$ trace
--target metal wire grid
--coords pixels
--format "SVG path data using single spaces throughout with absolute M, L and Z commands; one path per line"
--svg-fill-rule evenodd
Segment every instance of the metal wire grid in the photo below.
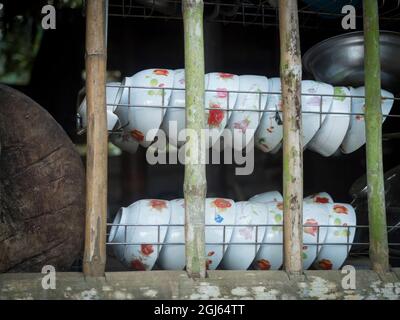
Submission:
M 114 103 L 107 103 L 108 106 L 134 109 L 138 108 L 161 109 L 163 113 L 162 116 L 164 116 L 167 109 L 180 109 L 184 110 L 185 106 L 170 106 L 165 103 L 166 90 L 171 91 L 183 91 L 186 89 L 180 88 L 165 87 L 161 88 L 142 86 L 130 86 L 107 84 L 106 87 L 116 87 L 120 90 L 128 90 L 128 104 L 117 103 L 115 100 Z M 262 104 L 262 97 L 266 95 L 281 95 L 281 92 L 265 91 L 249 91 L 229 90 L 223 92 L 227 94 L 226 102 L 226 106 L 230 106 L 230 95 L 247 94 L 258 95 L 258 108 L 239 108 L 231 109 L 227 107 L 220 107 L 219 110 L 231 113 L 234 112 L 257 112 L 260 121 L 264 113 L 274 113 L 278 123 L 282 121 L 282 111 L 276 106 L 275 110 L 265 110 Z M 365 99 L 365 96 L 352 95 L 342 96 L 344 95 L 326 94 L 302 93 L 302 97 L 310 96 L 313 97 L 320 97 L 319 102 L 319 111 L 306 111 L 302 110 L 302 114 L 314 114 L 319 115 L 319 127 L 321 127 L 324 121 L 323 116 L 326 115 L 344 115 L 365 116 L 365 113 L 347 112 L 342 112 L 324 111 L 323 108 L 324 98 L 330 97 L 335 98 L 350 98 L 350 102 L 352 105 L 354 99 Z M 136 89 L 139 90 L 152 90 L 161 92 L 161 103 L 156 105 L 135 105 L 131 104 L 131 91 Z M 87 129 L 82 127 L 82 120 L 79 112 L 77 115 L 77 135 L 83 135 Z M 109 131 L 109 133 L 121 133 L 125 127 L 129 126 L 129 123 L 121 123 L 119 127 Z M 400 114 L 385 114 L 384 117 L 395 118 L 400 118 Z M 400 101 L 399 97 L 390 98 L 388 97 L 382 97 L 382 100 L 387 100 Z M 205 93 L 217 93 L 221 90 L 205 90 Z M 205 107 L 204 110 L 215 110 L 215 108 Z
M 237 1 L 217 0 L 213 1 L 204 1 L 205 17 L 206 21 L 216 22 L 226 24 L 258 25 L 264 27 L 278 25 L 278 8 L 272 4 L 273 1 L 262 0 L 254 1 L 247 0 Z M 155 0 L 140 1 L 136 0 L 109 0 L 109 16 L 120 17 L 126 18 L 126 17 L 150 19 L 177 20 L 182 19 L 181 10 L 181 0 L 162 0 L 164 8 L 167 12 L 162 13 L 158 11 L 158 6 L 161 1 Z M 306 2 L 299 1 L 299 7 L 300 27 L 316 29 L 322 25 L 334 27 L 331 22 L 335 21 L 336 28 L 341 28 L 341 23 L 337 24 L 337 19 L 343 17 L 343 14 L 331 11 L 330 8 L 332 1 L 309 0 Z M 379 0 L 379 10 L 381 22 L 381 27 L 385 27 L 385 23 L 397 23 L 400 19 L 400 0 Z M 362 18 L 362 13 L 358 7 L 357 18 Z M 349 0 L 347 4 L 355 3 L 356 1 Z
M 230 224 L 223 225 L 207 224 L 204 227 L 217 228 L 222 229 L 222 241 L 218 242 L 205 242 L 205 245 L 215 245 L 222 246 L 222 252 L 225 252 L 228 245 L 246 245 L 244 246 L 254 245 L 255 255 L 262 245 L 272 245 L 283 246 L 283 239 L 279 242 L 257 241 L 261 227 L 265 232 L 272 231 L 265 228 L 281 228 L 280 233 L 283 229 L 283 224 L 242 224 L 238 225 Z M 179 245 L 184 246 L 186 242 L 174 242 L 166 243 L 161 241 L 161 232 L 162 228 L 175 227 L 181 227 L 184 233 L 184 224 L 123 224 L 109 223 L 106 225 L 110 228 L 114 226 L 117 228 L 124 228 L 124 242 L 110 242 L 108 238 L 111 233 L 107 233 L 107 240 L 106 245 L 111 246 L 131 246 L 135 245 L 139 246 L 144 244 L 157 246 L 157 254 L 161 250 L 160 246 L 175 246 Z M 347 250 L 347 254 L 349 254 L 352 247 L 363 247 L 368 250 L 369 246 L 369 242 L 354 242 L 350 241 L 350 237 L 351 231 L 354 235 L 360 229 L 368 229 L 369 225 L 325 225 L 303 224 L 303 228 L 311 227 L 317 229 L 316 236 L 316 242 L 304 242 L 303 246 L 315 246 L 316 253 L 318 256 L 321 246 L 346 246 Z M 128 241 L 128 228 L 152 228 L 153 231 L 157 230 L 157 242 L 132 242 Z M 249 242 L 230 242 L 226 235 L 227 234 L 226 229 L 229 228 L 233 229 L 247 227 L 255 229 L 255 241 Z M 344 230 L 346 233 L 346 241 L 338 242 L 326 242 L 320 240 L 320 228 L 332 228 Z M 400 225 L 396 225 L 392 226 L 387 226 L 388 233 L 394 232 L 400 229 Z M 400 247 L 400 242 L 392 242 L 388 244 L 391 247 Z M 362 254 L 361 252 L 357 252 L 356 255 Z M 363 254 L 368 255 L 368 251 Z

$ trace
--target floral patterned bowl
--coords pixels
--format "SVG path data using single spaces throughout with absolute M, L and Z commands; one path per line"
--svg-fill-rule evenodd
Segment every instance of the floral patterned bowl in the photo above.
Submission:
M 322 247 L 322 245 L 325 241 L 327 234 L 328 230 L 327 226 L 329 221 L 329 214 L 330 204 L 310 203 L 304 202 L 303 205 L 303 265 L 304 269 L 308 269 L 313 263 Z
M 356 226 L 356 215 L 353 207 L 349 204 L 335 203 L 330 204 L 329 225 L 334 227 L 329 227 L 326 238 L 325 243 L 322 247 L 314 264 L 317 269 L 323 269 L 327 270 L 334 269 L 339 269 L 342 265 L 347 257 L 354 239 L 356 228 L 351 226 Z
M 305 148 L 317 132 L 322 126 L 326 117 L 326 113 L 330 111 L 333 99 L 334 89 L 332 85 L 327 84 L 311 80 L 303 80 L 302 83 L 302 116 L 303 138 L 303 147 Z
M 112 248 L 114 253 L 118 260 L 127 265 L 125 258 L 125 251 L 127 247 L 126 243 L 128 238 L 128 233 L 132 232 L 132 228 L 127 225 L 137 224 L 138 213 L 133 204 L 127 208 L 123 207 L 119 209 L 113 221 L 108 240 L 109 243 L 117 243 L 116 245 L 112 244 Z
M 158 259 L 158 263 L 161 268 L 165 270 L 183 270 L 185 266 L 185 233 L 184 226 L 172 226 L 175 225 L 183 225 L 185 220 L 185 216 L 184 199 L 178 199 L 170 201 L 171 214 L 171 218 L 170 222 L 171 226 L 169 226 L 165 239 L 164 244 L 162 248 Z M 172 245 L 171 243 L 182 243 L 182 245 L 176 244 Z
M 124 79 L 124 86 L 119 93 L 121 104 L 116 112 L 119 115 L 122 126 L 126 126 L 133 138 L 142 146 L 147 147 L 152 143 L 162 122 L 165 112 L 165 108 L 158 108 L 168 106 L 174 79 L 174 71 L 166 69 L 148 69 L 139 72 L 132 76 Z
M 276 191 L 268 191 L 270 192 L 266 192 L 259 194 L 258 194 L 250 198 L 249 201 L 254 202 L 262 203 L 266 203 L 276 201 L 274 202 L 279 202 L 283 201 L 283 198 L 280 192 Z
M 332 203 L 334 202 L 333 199 L 328 193 L 324 192 L 321 192 L 314 194 L 304 198 L 304 202 L 309 203 L 316 203 L 323 204 Z
M 267 93 L 269 88 L 268 80 L 265 76 L 247 75 L 241 75 L 239 78 L 239 90 L 246 93 L 239 93 L 233 109 L 248 110 L 246 109 L 255 110 L 264 110 L 268 97 Z M 241 150 L 246 147 L 253 137 L 256 130 L 259 124 L 261 113 L 256 111 L 236 111 L 234 110 L 229 118 L 227 128 L 231 129 L 233 141 L 227 138 L 226 145 L 229 147 L 234 147 L 235 150 Z
M 262 244 L 252 264 L 254 269 L 263 270 L 276 270 L 281 267 L 283 260 L 283 231 L 282 227 L 283 221 L 283 204 L 281 201 L 265 202 L 265 206 L 268 213 L 267 216 L 267 228 L 262 242 L 266 244 Z
M 134 208 L 138 213 L 137 225 L 128 230 L 127 241 L 130 244 L 126 247 L 125 254 L 125 260 L 132 269 L 140 271 L 151 270 L 155 263 L 162 248 L 162 244 L 158 245 L 153 243 L 162 243 L 164 242 L 168 227 L 159 225 L 168 225 L 171 217 L 169 201 L 154 199 L 148 200 L 139 200 L 134 204 Z
M 333 155 L 339 148 L 347 132 L 349 126 L 350 120 L 351 98 L 349 97 L 350 93 L 349 89 L 345 87 L 335 87 L 334 90 L 335 97 L 334 97 L 331 110 L 332 114 L 328 114 L 321 127 L 314 137 L 310 142 L 307 147 L 312 150 L 326 157 Z
M 364 114 L 365 110 L 365 98 L 352 98 L 350 123 L 349 128 L 341 146 L 342 152 L 346 154 L 351 153 L 355 151 L 364 145 L 366 140 L 365 135 L 365 123 L 364 116 L 359 114 Z M 385 121 L 386 117 L 390 112 L 394 102 L 393 98 L 393 94 L 385 90 L 381 90 L 382 100 L 382 106 L 383 122 Z M 356 96 L 365 97 L 365 87 L 360 87 L 358 88 L 350 88 L 350 92 L 352 96 Z
M 283 249 L 282 245 L 283 241 L 283 202 L 270 202 L 266 204 L 268 211 L 268 225 L 263 241 L 263 244 L 257 254 L 253 263 L 253 267 L 260 270 L 279 269 L 283 261 Z M 324 242 L 327 234 L 327 228 L 319 226 L 328 224 L 328 217 L 326 205 L 315 203 L 303 202 L 303 222 L 304 226 L 303 231 L 303 265 L 304 269 L 308 269 L 312 264 L 317 256 L 317 254 L 321 249 L 321 245 L 316 244 Z
M 282 140 L 283 136 L 283 131 L 282 114 L 280 113 L 282 105 L 281 95 L 276 93 L 281 91 L 281 83 L 280 78 L 271 78 L 268 80 L 269 84 L 269 91 L 272 92 L 268 96 L 266 111 L 264 112 L 259 125 L 256 131 L 255 136 L 255 144 L 257 148 L 264 152 L 270 152 L 279 146 Z
M 116 82 L 109 82 L 106 87 L 106 93 L 107 115 L 107 128 L 109 131 L 112 130 L 119 125 L 119 117 L 113 112 L 116 110 L 118 102 L 117 96 L 120 84 L 122 83 Z M 78 109 L 78 113 L 80 116 L 82 122 L 81 123 L 82 127 L 85 128 L 87 127 L 87 103 L 86 96 L 81 103 Z
M 169 139 L 169 143 L 175 146 L 180 147 L 185 143 L 184 138 L 186 137 L 179 137 L 179 133 L 185 128 L 185 69 L 179 69 L 175 71 L 173 88 L 178 90 L 173 90 L 170 99 L 169 106 L 167 109 L 165 116 L 161 125 L 161 129 L 165 132 Z M 209 77 L 207 73 L 205 76 L 205 88 L 209 87 L 208 86 L 208 79 Z
M 229 73 L 216 72 L 208 74 L 209 80 L 206 92 L 205 93 L 205 107 L 211 109 L 206 111 L 206 120 L 207 122 L 206 127 L 209 131 L 205 146 L 210 147 L 214 145 L 220 146 L 219 139 L 224 130 L 230 115 L 229 110 L 233 109 L 238 95 L 237 91 L 239 90 L 239 77 Z
M 235 227 L 229 244 L 221 263 L 223 269 L 234 270 L 247 270 L 254 259 L 260 247 L 256 242 L 260 243 L 264 237 L 266 227 L 256 227 L 251 225 L 267 225 L 268 215 L 267 209 L 264 204 L 253 202 L 243 202 L 238 202 L 235 204 L 236 210 Z
M 205 233 L 206 251 L 205 253 L 206 257 L 206 265 L 207 269 L 213 270 L 217 268 L 220 263 L 227 248 L 227 245 L 217 244 L 218 243 L 227 243 L 230 241 L 233 229 L 232 225 L 234 225 L 235 221 L 235 203 L 233 200 L 220 198 L 207 198 L 206 201 Z M 231 225 L 225 227 L 225 233 L 223 225 Z
M 110 134 L 109 139 L 114 145 L 118 147 L 122 150 L 126 151 L 132 154 L 136 153 L 136 152 L 138 148 L 139 144 L 127 130 L 123 129 L 123 131 L 121 132 L 117 132 Z

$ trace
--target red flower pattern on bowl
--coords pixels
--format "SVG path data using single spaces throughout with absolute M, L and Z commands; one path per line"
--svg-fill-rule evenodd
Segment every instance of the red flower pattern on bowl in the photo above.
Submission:
M 223 99 L 228 97 L 228 92 L 226 88 L 217 88 L 217 97 Z
M 153 199 L 149 201 L 150 208 L 151 207 L 159 211 L 161 211 L 166 208 L 167 208 L 167 204 L 165 200 L 164 200 Z
M 224 112 L 221 110 L 210 110 L 208 120 L 208 125 L 212 127 L 219 127 L 221 123 L 224 118 Z
M 226 209 L 231 207 L 232 205 L 228 200 L 220 198 L 218 198 L 213 201 L 212 200 L 212 205 L 217 208 L 221 210 L 219 211 L 223 211 L 226 210 Z
M 219 77 L 222 79 L 233 79 L 234 75 L 229 73 L 219 73 Z
M 147 256 L 151 255 L 154 251 L 154 249 L 152 245 L 148 244 L 141 244 L 141 254 L 145 256 Z
M 131 262 L 131 266 L 134 270 L 141 271 L 145 271 L 146 269 L 145 263 L 144 265 L 143 262 L 138 259 L 136 259 Z
M 262 259 L 257 261 L 257 265 L 260 270 L 269 270 L 271 267 L 271 265 L 269 261 L 265 259 Z
M 153 70 L 153 73 L 160 76 L 167 76 L 169 75 L 169 71 L 165 69 L 157 69 Z
M 318 264 L 322 269 L 327 270 L 331 270 L 333 266 L 331 261 L 328 259 L 323 259 L 319 261 Z
M 317 234 L 318 230 L 318 222 L 314 219 L 307 219 L 305 222 L 304 232 L 309 234 L 313 236 L 315 236 Z
M 142 142 L 144 139 L 144 134 L 140 131 L 136 129 L 132 129 L 130 133 L 133 138 L 139 142 Z
M 329 199 L 326 197 L 321 197 L 317 196 L 314 198 L 314 202 L 317 203 L 324 204 L 329 203 Z
M 283 202 L 278 202 L 277 205 L 276 205 L 279 210 L 283 210 L 284 204 L 283 206 Z
M 348 210 L 345 206 L 341 205 L 334 205 L 334 211 L 339 214 L 348 214 Z

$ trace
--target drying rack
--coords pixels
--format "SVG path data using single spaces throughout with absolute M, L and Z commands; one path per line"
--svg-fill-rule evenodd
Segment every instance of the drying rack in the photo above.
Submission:
M 116 103 L 109 103 L 107 106 L 127 108 L 133 112 L 136 108 L 147 109 L 157 109 L 162 110 L 164 116 L 167 109 L 184 110 L 184 106 L 165 105 L 164 100 L 167 91 L 183 91 L 186 89 L 167 87 L 160 88 L 141 86 L 128 86 L 113 84 L 107 84 L 106 87 L 127 90 L 128 104 Z M 314 245 L 318 253 L 321 246 L 329 245 L 342 246 L 346 246 L 349 257 L 356 257 L 362 255 L 367 256 L 368 252 L 369 242 L 349 242 L 349 230 L 353 229 L 355 233 L 361 229 L 368 229 L 369 225 L 350 225 L 346 226 L 328 225 L 321 225 L 317 227 L 317 238 L 319 239 L 320 228 L 339 228 L 346 229 L 347 233 L 347 241 L 336 243 L 326 243 L 318 241 L 315 243 L 304 243 L 304 245 Z M 107 241 L 106 245 L 110 247 L 121 245 L 127 246 L 132 245 L 139 245 L 144 243 L 131 242 L 127 241 L 127 227 L 138 227 L 151 228 L 157 231 L 157 237 L 158 241 L 146 243 L 147 244 L 157 246 L 158 253 L 161 245 L 184 245 L 184 242 L 176 243 L 165 243 L 161 242 L 160 229 L 164 227 L 180 227 L 184 228 L 184 224 L 163 224 L 155 225 L 125 224 L 107 223 L 107 227 L 110 228 L 114 226 L 123 228 L 125 241 L 121 242 L 113 242 Z M 257 112 L 260 120 L 263 114 L 276 114 L 282 120 L 282 111 L 277 109 L 273 110 L 265 110 L 261 104 L 263 95 L 281 95 L 281 92 L 267 91 L 251 91 L 229 90 L 227 92 L 226 105 L 229 105 L 230 97 L 233 93 L 234 95 L 245 94 L 258 95 L 259 108 L 240 108 L 232 109 L 224 107 L 218 109 L 231 113 L 238 112 Z M 365 96 L 355 95 L 348 95 L 303 93 L 302 97 L 311 96 L 319 96 L 319 111 L 302 111 L 303 114 L 312 114 L 319 115 L 319 128 L 323 123 L 323 115 L 333 115 L 364 116 L 364 113 L 323 111 L 323 97 L 341 98 L 345 97 L 350 99 L 350 103 L 355 99 L 365 99 Z M 162 99 L 160 105 L 132 105 L 129 100 L 134 90 L 160 90 Z M 218 228 L 222 228 L 223 239 L 221 242 L 213 243 L 206 242 L 205 245 L 220 245 L 225 253 L 226 246 L 230 244 L 228 239 L 226 239 L 226 228 L 250 227 L 254 228 L 257 235 L 259 228 L 274 227 L 283 227 L 283 225 L 271 224 L 254 225 L 206 225 L 206 227 Z M 256 241 L 251 243 L 247 242 L 234 242 L 233 245 L 254 245 L 256 253 L 261 245 L 278 245 L 282 246 L 284 242 L 260 242 Z M 121 133 L 130 123 L 123 123 L 120 127 L 109 130 L 109 134 Z M 85 134 L 86 130 L 80 125 L 81 121 L 79 114 L 77 115 L 78 131 L 79 136 Z M 383 116 L 387 118 L 400 118 L 400 114 L 393 114 L 397 111 L 393 107 L 390 114 Z M 400 97 L 382 97 L 383 100 L 392 100 L 396 103 L 400 102 Z M 400 229 L 400 225 L 387 226 L 388 230 L 392 231 Z M 400 246 L 399 242 L 388 243 L 390 247 L 395 247 Z M 206 93 L 217 93 L 219 90 L 205 90 Z M 214 109 L 205 106 L 205 110 L 212 110 Z
M 190 12 L 197 5 L 200 14 L 184 19 L 185 37 L 191 31 L 193 36 L 196 30 L 188 31 L 197 23 L 201 24 L 203 20 L 228 24 L 233 23 L 246 25 L 277 26 L 279 19 L 281 62 L 281 77 L 286 85 L 282 89 L 283 104 L 294 106 L 282 110 L 288 116 L 284 119 L 286 139 L 284 157 L 284 228 L 292 237 L 284 240 L 285 254 L 285 270 L 292 275 L 301 274 L 301 246 L 299 240 L 301 236 L 300 214 L 297 205 L 302 197 L 302 161 L 300 129 L 295 119 L 301 110 L 299 102 L 301 74 L 296 72 L 301 69 L 300 45 L 299 41 L 300 35 L 299 28 L 315 28 L 332 25 L 331 21 L 336 20 L 334 29 L 338 32 L 338 16 L 324 9 L 316 10 L 317 0 L 311 1 L 282 2 L 278 20 L 277 8 L 269 5 L 270 1 L 235 1 L 230 3 L 222 1 L 205 1 L 203 14 L 203 1 L 187 3 L 184 12 Z M 96 24 L 96 30 L 89 22 L 87 26 L 91 35 L 86 47 L 88 54 L 86 59 L 88 75 L 86 82 L 89 96 L 93 100 L 88 99 L 89 119 L 88 143 L 93 145 L 89 147 L 87 167 L 89 172 L 86 220 L 88 224 L 85 243 L 85 253 L 83 269 L 86 275 L 101 275 L 104 271 L 106 234 L 101 231 L 106 229 L 106 191 L 99 187 L 107 182 L 106 154 L 107 140 L 107 128 L 104 127 L 106 113 L 94 111 L 105 104 L 105 80 L 102 73 L 106 67 L 106 51 L 107 17 L 136 18 L 147 20 L 160 18 L 166 21 L 182 19 L 180 1 L 132 0 L 104 0 L 99 4 L 91 0 L 87 0 L 90 5 L 87 8 L 87 20 Z M 187 272 L 190 277 L 205 277 L 206 273 L 200 256 L 204 242 L 195 240 L 204 226 L 200 225 L 196 232 L 191 219 L 198 218 L 203 214 L 193 207 L 193 212 L 187 213 L 186 228 L 186 246 L 198 254 L 187 257 Z M 368 3 L 368 9 L 375 22 L 373 26 L 366 24 L 366 35 L 370 35 L 368 27 L 379 36 L 379 30 L 376 21 L 380 20 L 380 27 L 388 29 L 384 24 L 391 25 L 398 23 L 400 1 L 392 2 L 381 0 L 377 8 L 374 3 Z M 377 238 L 384 239 L 385 228 L 373 223 L 370 228 L 378 231 L 371 240 L 372 255 L 371 260 L 376 269 L 387 270 L 389 266 L 384 252 L 376 249 L 380 245 Z M 189 84 L 189 78 L 196 82 L 203 81 L 204 57 L 200 53 L 201 64 L 195 64 L 193 55 L 186 56 L 185 64 L 197 70 L 186 79 Z M 203 49 L 203 35 L 201 31 L 195 41 L 185 41 L 185 51 Z M 367 145 L 380 151 L 370 154 L 369 160 L 374 158 L 379 165 L 378 153 L 381 155 L 381 142 L 376 143 L 367 137 Z M 193 97 L 200 97 L 204 92 L 187 85 L 187 89 Z M 204 197 L 203 193 L 206 187 L 206 180 L 201 175 L 198 192 L 202 193 L 201 202 Z M 303 113 L 318 113 L 321 119 L 324 114 L 330 115 L 334 112 L 323 112 L 321 99 L 319 111 L 303 111 Z M 365 56 L 376 62 L 378 55 L 368 49 Z M 171 4 L 175 11 L 169 8 L 160 15 L 160 4 Z M 216 3 L 220 11 L 223 6 L 223 18 L 216 14 L 208 14 L 214 11 Z M 100 12 L 105 19 L 97 21 L 92 19 L 95 12 Z M 376 69 L 368 68 L 366 72 L 368 83 Z M 369 99 L 378 99 L 375 86 L 375 94 L 366 92 Z M 165 107 L 163 102 L 161 106 L 147 106 L 165 110 L 174 106 Z M 145 106 L 133 106 L 129 103 L 119 107 L 136 108 Z M 381 204 L 382 196 L 374 193 L 375 199 Z M 367 115 L 369 119 L 378 119 L 379 114 Z M 297 199 L 295 207 L 288 203 L 290 199 Z M 190 194 L 185 192 L 185 199 L 195 199 Z M 372 134 L 375 139 L 379 134 L 375 127 Z M 205 167 L 195 169 L 199 175 Z M 94 238 L 88 236 L 89 232 L 95 233 Z M 193 127 L 199 127 L 193 118 Z M 368 168 L 368 174 L 377 169 Z M 100 242 L 100 251 L 94 251 Z M 236 112 L 226 107 L 226 112 Z M 163 92 L 174 88 L 162 88 Z M 261 114 L 264 110 L 252 110 Z M 384 117 L 400 117 L 393 114 Z M 359 9 L 356 16 L 360 18 L 361 14 Z M 385 215 L 374 210 L 374 214 Z M 95 225 L 94 221 L 100 221 L 100 225 Z M 115 132 L 120 132 L 123 128 L 118 128 Z M 101 202 L 93 202 L 97 197 Z M 194 263 L 195 271 L 189 263 Z M 96 64 L 101 58 L 102 64 Z M 196 104 L 193 108 L 202 108 Z M 280 115 L 281 110 L 274 110 Z M 102 126 L 95 126 L 96 121 Z M 286 39 L 289 34 L 294 36 Z M 239 111 L 253 111 L 248 109 Z
M 302 299 L 331 298 L 338 299 L 387 298 L 387 293 L 400 280 L 400 268 L 388 269 L 386 255 L 376 235 L 384 237 L 385 230 L 373 222 L 369 227 L 377 231 L 371 240 L 372 270 L 357 270 L 357 288 L 350 291 L 342 287 L 343 274 L 339 271 L 325 271 L 321 272 L 301 270 L 301 247 L 296 239 L 301 239 L 302 226 L 299 212 L 285 207 L 284 228 L 294 232 L 296 236 L 283 244 L 286 257 L 284 271 L 252 272 L 217 271 L 203 272 L 206 266 L 198 264 L 200 271 L 173 272 L 161 271 L 143 272 L 139 275 L 135 272 L 105 272 L 106 254 L 107 230 L 113 224 L 107 224 L 107 131 L 105 119 L 105 79 L 107 56 L 106 39 L 107 17 L 135 18 L 144 20 L 159 19 L 167 21 L 181 19 L 180 9 L 174 13 L 162 14 L 155 10 L 156 0 L 85 0 L 86 16 L 86 85 L 88 96 L 89 129 L 87 133 L 88 148 L 87 159 L 87 181 L 85 247 L 83 262 L 83 274 L 57 272 L 57 290 L 38 290 L 38 285 L 42 280 L 43 274 L 10 274 L 0 275 L 0 298 L 7 295 L 16 298 L 85 298 L 94 292 L 97 298 L 135 298 L 200 299 L 204 290 L 212 288 L 222 293 L 205 298 L 238 298 L 234 293 L 237 288 L 244 288 L 250 292 L 239 298 L 271 299 L 270 292 L 281 292 L 273 297 L 280 299 L 297 298 Z M 205 1 L 205 20 L 225 24 L 258 25 L 262 27 L 278 26 L 277 9 L 268 5 L 272 1 L 258 1 L 242 0 L 229 5 L 227 0 L 220 0 L 229 15 L 212 15 L 216 1 Z M 298 9 L 286 0 L 280 12 L 286 21 L 278 23 L 282 37 L 288 34 L 293 35 L 293 45 L 298 48 L 301 31 L 297 28 L 332 28 L 338 33 L 343 33 L 336 15 L 322 9 L 318 10 L 300 0 Z M 400 18 L 399 1 L 379 0 L 380 27 L 389 30 L 397 26 Z M 301 66 L 301 58 L 294 53 L 286 42 L 282 41 L 280 46 L 281 52 L 289 54 L 284 60 L 293 68 Z M 288 86 L 292 91 L 287 90 L 281 94 L 286 101 L 294 101 L 300 92 L 299 78 Z M 371 139 L 367 139 L 368 146 L 378 148 L 374 155 L 381 154 L 381 143 L 374 140 L 377 136 L 376 129 Z M 284 198 L 302 193 L 300 187 L 298 192 L 290 185 Z M 301 151 L 299 156 L 292 156 L 300 163 L 288 166 L 297 170 L 302 164 Z M 378 9 L 369 2 L 371 15 L 377 20 Z M 187 255 L 200 261 L 203 251 Z M 368 57 L 375 62 L 379 60 L 378 55 L 369 52 Z M 295 103 L 288 116 L 299 110 L 299 103 Z M 365 29 L 378 33 L 379 29 L 376 25 Z M 286 135 L 290 138 L 301 136 L 299 127 L 294 135 Z M 285 146 L 293 146 L 300 151 L 300 144 L 289 143 Z M 376 70 L 369 68 L 365 74 L 372 76 Z M 288 216 L 297 219 L 299 223 L 285 220 Z M 180 8 L 180 1 L 165 0 L 164 3 L 174 2 Z M 263 296 L 251 291 L 262 288 Z M 200 84 L 199 77 L 192 76 L 192 81 Z M 369 98 L 378 99 L 377 94 L 368 93 Z M 369 244 L 365 242 L 354 242 L 352 246 Z M 281 77 L 288 80 L 288 74 L 281 71 Z M 285 119 L 285 124 L 291 126 L 294 121 Z M 287 161 L 290 157 L 287 152 L 282 154 Z M 392 294 L 397 300 L 399 296 L 397 291 Z M 192 50 L 196 42 L 189 41 Z M 290 16 L 295 17 L 292 22 L 288 23 Z M 302 173 L 296 175 L 302 182 Z M 120 245 L 130 245 L 129 240 Z M 369 168 L 366 172 L 371 173 L 375 170 Z M 350 226 L 361 229 L 366 226 Z M 359 9 L 356 14 L 360 18 L 361 14 Z M 193 241 L 185 244 L 192 247 Z M 160 246 L 162 241 L 154 241 Z M 394 114 L 386 117 L 399 117 Z M 264 244 L 254 242 L 255 246 Z M 232 4 L 241 4 L 233 8 Z M 283 179 L 288 184 L 290 179 Z M 313 282 L 316 275 L 318 282 Z M 192 91 L 194 96 L 199 92 Z M 370 120 L 377 118 L 375 114 Z M 219 244 L 226 245 L 227 241 Z

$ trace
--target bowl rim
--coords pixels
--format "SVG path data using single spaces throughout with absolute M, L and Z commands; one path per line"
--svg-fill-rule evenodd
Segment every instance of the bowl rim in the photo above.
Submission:
M 302 63 L 304 67 L 309 73 L 313 74 L 311 67 L 311 63 L 313 60 L 312 58 L 315 56 L 317 49 L 327 45 L 329 43 L 336 40 L 345 39 L 349 38 L 362 36 L 364 35 L 364 31 L 355 31 L 353 32 L 349 32 L 334 36 L 321 41 L 315 44 L 306 51 L 302 57 Z M 400 40 L 400 32 L 391 31 L 387 30 L 381 30 L 380 33 L 380 37 L 385 35 L 399 37 L 399 42 Z

